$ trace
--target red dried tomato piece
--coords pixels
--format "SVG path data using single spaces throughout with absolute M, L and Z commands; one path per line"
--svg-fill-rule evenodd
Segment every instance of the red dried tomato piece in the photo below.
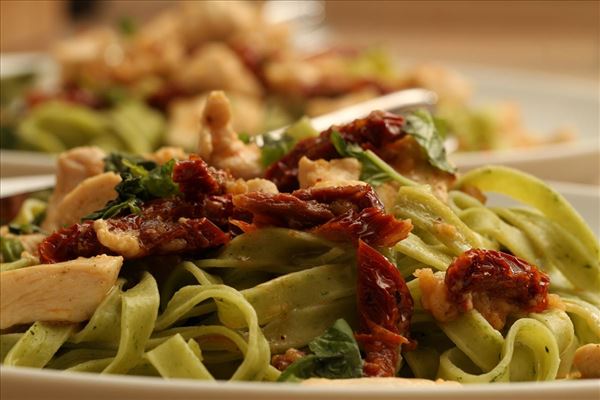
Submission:
M 300 189 L 293 192 L 292 195 L 302 200 L 314 200 L 323 203 L 327 203 L 331 211 L 338 215 L 343 213 L 351 209 L 358 210 L 368 208 L 375 208 L 383 210 L 383 206 L 376 193 L 370 185 L 355 185 L 353 186 L 325 187 L 319 188 Z
M 480 249 L 471 249 L 460 255 L 449 267 L 446 272 L 445 281 L 449 294 L 449 298 L 463 308 L 467 307 L 470 293 L 484 293 L 491 299 L 501 299 L 527 312 L 541 312 L 547 308 L 547 297 L 550 280 L 548 276 L 526 261 L 517 257 L 500 251 Z
M 218 171 L 211 167 L 197 155 L 191 155 L 188 160 L 182 160 L 177 162 L 173 170 L 173 181 L 179 184 L 180 190 L 188 200 L 196 200 L 206 195 L 216 195 L 224 193 L 223 185 L 226 175 L 223 171 Z
M 298 188 L 298 162 L 304 156 L 312 160 L 322 159 L 327 160 L 341 158 L 329 138 L 333 131 L 338 131 L 344 140 L 357 144 L 366 149 L 370 149 L 376 152 L 386 144 L 391 143 L 403 137 L 405 133 L 402 129 L 405 121 L 403 117 L 382 111 L 374 111 L 368 116 L 340 126 L 335 126 L 321 133 L 318 137 L 308 138 L 298 142 L 294 148 L 281 159 L 268 168 L 265 173 L 265 177 L 275 183 L 281 191 L 288 192 Z
M 395 376 L 399 360 L 401 344 L 410 344 L 410 322 L 413 310 L 413 300 L 404 280 L 397 268 L 392 264 L 380 253 L 363 241 L 359 240 L 357 256 L 357 271 L 358 275 L 357 290 L 357 299 L 360 329 L 356 337 L 361 344 L 366 354 L 363 372 L 366 376 Z
M 76 224 L 58 231 L 44 239 L 38 246 L 38 250 L 41 263 L 53 263 L 70 260 L 80 257 L 90 257 L 101 254 L 112 254 L 109 250 L 100 243 L 93 228 L 93 221 L 87 221 L 81 224 Z
M 412 229 L 412 223 L 408 220 L 399 220 L 391 215 L 386 214 L 378 208 L 370 207 L 359 212 L 352 210 L 335 218 L 320 226 L 311 231 L 333 241 L 361 239 L 372 246 L 383 247 L 389 247 L 406 238 Z
M 276 194 L 272 194 L 260 192 L 252 192 L 246 194 L 234 196 L 233 200 L 234 204 L 237 209 L 251 213 L 253 217 L 253 223 L 258 226 L 278 226 L 301 230 L 313 227 L 324 223 L 335 217 L 334 214 L 330 211 L 326 205 L 313 201 L 307 201 L 301 200 L 291 194 L 284 193 Z
M 229 241 L 229 235 L 222 230 L 203 215 L 205 211 L 202 203 L 187 202 L 179 198 L 170 199 L 156 199 L 145 204 L 139 214 L 132 214 L 121 217 L 108 219 L 107 223 L 110 229 L 132 234 L 138 238 L 141 249 L 136 258 L 151 255 L 180 254 L 196 254 L 203 250 L 219 246 Z M 88 221 L 60 230 L 46 238 L 39 246 L 40 260 L 45 263 L 52 263 L 69 260 L 79 257 L 89 257 L 101 254 L 115 254 L 99 242 L 93 227 L 93 221 Z

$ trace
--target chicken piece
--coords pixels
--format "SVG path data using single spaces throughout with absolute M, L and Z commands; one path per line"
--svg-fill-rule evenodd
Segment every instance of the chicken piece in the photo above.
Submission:
M 107 222 L 103 219 L 99 219 L 94 222 L 93 227 L 99 242 L 104 246 L 114 252 L 122 255 L 126 258 L 137 258 L 142 252 L 139 239 L 139 232 L 135 230 L 119 230 L 117 229 L 111 230 Z
M 243 194 L 253 192 L 259 192 L 275 194 L 279 193 L 279 192 L 276 186 L 273 182 L 266 179 L 258 178 L 248 180 L 238 179 L 234 181 L 230 181 L 226 182 L 226 192 L 229 194 Z
M 424 64 L 416 67 L 410 73 L 411 77 L 410 82 L 411 86 L 429 89 L 437 93 L 440 99 L 440 102 L 456 104 L 465 104 L 469 99 L 472 93 L 472 89 L 467 79 L 455 71 L 439 65 L 433 64 Z
M 109 28 L 98 28 L 84 32 L 69 39 L 60 41 L 57 46 L 53 49 L 53 53 L 61 67 L 62 79 L 67 82 L 75 82 L 83 80 L 92 83 L 96 85 L 110 82 L 112 73 L 110 65 L 107 62 L 106 56 L 110 55 L 112 48 L 112 54 L 118 53 L 122 54 L 122 50 L 117 32 Z
M 192 54 L 188 62 L 182 66 L 173 77 L 178 86 L 190 93 L 198 93 L 210 90 L 225 90 L 229 92 L 238 92 L 254 97 L 262 96 L 262 88 L 256 77 L 243 64 L 234 51 L 224 44 L 220 43 L 211 43 L 202 47 Z
M 144 157 L 155 162 L 160 165 L 163 165 L 173 159 L 178 160 L 185 160 L 190 156 L 180 147 L 166 146 L 160 148 L 153 153 L 147 154 Z
M 247 31 L 251 31 L 262 23 L 260 20 L 259 9 L 250 2 L 236 1 L 185 1 L 180 3 L 181 5 L 180 14 L 181 24 L 187 48 L 194 48 L 208 41 L 219 40 L 226 40 L 235 34 Z
M 198 154 L 211 165 L 228 171 L 234 176 L 249 180 L 262 174 L 262 169 L 260 161 L 260 150 L 256 144 L 246 144 L 241 141 L 231 125 L 231 107 L 229 101 L 223 92 L 216 91 L 209 94 L 205 107 L 202 120 L 203 126 L 200 135 L 198 149 Z
M 581 378 L 588 379 L 596 379 L 600 378 L 600 344 L 595 343 L 591 343 L 580 347 L 576 350 L 573 361 L 574 367 L 578 370 L 581 375 Z
M 359 181 L 361 170 L 361 164 L 356 158 L 349 158 L 335 159 L 328 161 L 321 159 L 312 161 L 305 156 L 300 159 L 298 166 L 298 177 L 301 188 L 308 188 L 316 185 L 320 183 L 327 182 L 327 186 L 350 186 L 349 182 L 363 184 L 365 183 Z M 319 185 L 321 188 L 323 185 Z
M 424 309 L 429 311 L 437 321 L 445 322 L 453 320 L 457 318 L 459 314 L 458 308 L 449 299 L 449 295 L 445 284 L 443 275 L 437 275 L 429 268 L 417 269 L 413 275 L 419 279 L 419 286 L 422 293 L 421 302 Z
M 78 147 L 61 154 L 58 159 L 56 177 L 56 183 L 52 199 L 58 202 L 81 182 L 87 178 L 102 173 L 104 168 L 104 162 L 103 160 L 106 155 L 100 148 L 94 147 Z
M 169 123 L 166 140 L 170 145 L 177 146 L 187 149 L 192 149 L 196 146 L 203 113 L 207 95 L 204 94 L 190 99 L 182 99 L 174 101 L 169 108 Z M 233 129 L 237 132 L 244 132 L 250 134 L 255 134 L 261 131 L 265 122 L 265 109 L 262 103 L 259 99 L 241 94 L 233 93 L 228 95 L 231 101 L 233 111 L 232 116 L 232 123 Z
M 110 201 L 115 199 L 118 195 L 115 188 L 122 180 L 120 176 L 113 172 L 107 172 L 87 178 L 71 191 L 57 204 L 49 211 L 47 217 L 44 221 L 42 227 L 46 231 L 51 232 L 64 226 L 68 226 L 79 222 L 81 218 L 97 210 L 101 209 Z
M 18 324 L 31 323 L 37 321 L 68 322 L 78 322 L 88 320 L 102 301 L 110 289 L 115 283 L 123 261 L 123 257 L 115 257 L 102 255 L 91 258 L 82 258 L 62 263 L 32 266 L 0 273 L 0 329 L 5 329 Z
M 56 182 L 54 190 L 49 200 L 46 212 L 46 218 L 43 225 L 44 229 L 53 226 L 59 217 L 57 207 L 62 201 L 64 197 L 83 181 L 88 178 L 102 173 L 104 168 L 104 161 L 105 153 L 100 149 L 96 147 L 77 147 L 61 154 L 58 159 L 57 163 Z M 47 224 L 46 221 L 52 221 Z

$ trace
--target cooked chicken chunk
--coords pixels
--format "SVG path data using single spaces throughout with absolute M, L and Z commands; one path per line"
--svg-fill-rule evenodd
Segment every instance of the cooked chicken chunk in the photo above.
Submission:
M 135 230 L 122 231 L 115 229 L 111 230 L 106 221 L 102 219 L 98 219 L 93 223 L 94 230 L 100 243 L 115 253 L 121 254 L 127 258 L 134 258 L 139 255 L 142 251 L 137 233 Z
M 166 140 L 169 144 L 187 149 L 194 149 L 197 143 L 199 131 L 207 95 L 203 95 L 188 99 L 175 100 L 169 107 L 169 123 Z M 264 125 L 265 119 L 265 110 L 261 101 L 252 97 L 240 94 L 233 93 L 228 95 L 231 101 L 233 110 L 232 117 L 232 123 L 233 129 L 237 132 L 243 132 L 251 134 L 255 134 L 260 132 Z
M 260 16 L 258 13 L 258 8 L 253 6 L 250 2 L 236 1 L 187 1 L 181 2 L 181 22 L 187 47 L 191 48 L 210 40 L 225 40 L 237 33 L 241 32 L 254 30 L 260 23 Z
M 361 164 L 357 159 L 353 158 L 336 159 L 328 161 L 320 159 L 312 161 L 306 157 L 302 157 L 299 162 L 298 169 L 298 177 L 301 188 L 306 188 L 314 186 L 320 183 L 328 183 L 324 186 L 338 186 L 347 185 L 350 181 L 353 183 L 359 181 L 361 170 Z
M 58 159 L 57 166 L 55 189 L 51 200 L 58 202 L 81 182 L 87 178 L 102 173 L 104 168 L 104 164 L 103 160 L 106 155 L 102 150 L 96 147 L 78 147 L 61 154 Z
M 253 192 L 260 192 L 276 194 L 279 193 L 277 186 L 273 182 L 266 179 L 256 178 L 248 180 L 238 179 L 234 181 L 230 181 L 226 183 L 226 189 L 227 193 L 234 194 L 243 194 Z
M 256 97 L 262 94 L 261 85 L 251 71 L 246 68 L 234 52 L 226 44 L 212 43 L 202 47 L 195 52 L 187 63 L 183 65 L 174 77 L 178 85 L 191 93 L 196 93 L 211 90 L 225 90 L 229 92 L 237 92 Z
M 596 379 L 600 378 L 600 344 L 595 343 L 591 343 L 580 347 L 576 350 L 573 362 L 574 365 L 581 375 L 581 378 L 588 379 Z
M 262 169 L 260 162 L 260 149 L 254 144 L 246 144 L 241 141 L 231 125 L 231 107 L 229 101 L 222 91 L 214 91 L 208 96 L 203 115 L 202 121 L 203 127 L 200 134 L 198 149 L 198 154 L 211 165 L 229 171 L 233 176 L 248 179 L 261 175 Z
M 169 161 L 173 159 L 180 160 L 184 160 L 188 158 L 188 154 L 180 147 L 164 146 L 166 147 L 162 147 L 153 153 L 147 154 L 144 157 L 157 163 L 160 165 L 166 164 Z
M 50 232 L 62 227 L 78 223 L 82 217 L 102 208 L 110 201 L 115 199 L 118 195 L 115 189 L 116 185 L 121 182 L 121 178 L 118 174 L 111 172 L 108 172 L 87 178 L 65 196 L 59 203 L 54 205 L 51 209 L 49 208 L 47 216 L 42 226 L 45 230 Z
M 110 289 L 115 283 L 123 261 L 123 257 L 114 257 L 103 255 L 90 258 L 81 258 L 63 263 L 40 265 L 2 272 L 0 274 L 0 329 L 5 329 L 18 324 L 31 323 L 37 321 L 78 322 L 88 320 Z

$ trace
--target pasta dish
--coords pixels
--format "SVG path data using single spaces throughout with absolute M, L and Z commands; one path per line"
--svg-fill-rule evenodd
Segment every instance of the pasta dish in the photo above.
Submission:
M 107 153 L 96 147 L 78 147 L 60 154 L 53 193 L 37 193 L 25 200 L 16 215 L 1 228 L 0 319 L 2 365 L 109 374 L 131 374 L 172 378 L 301 382 L 315 385 L 337 379 L 383 378 L 422 384 L 533 381 L 600 377 L 600 244 L 584 220 L 562 196 L 537 178 L 500 166 L 483 167 L 459 176 L 445 157 L 443 123 L 423 109 L 397 115 L 380 111 L 319 133 L 304 119 L 290 126 L 282 137 L 241 135 L 233 129 L 230 103 L 222 91 L 208 94 L 194 153 L 173 146 L 142 154 Z M 521 205 L 501 208 L 488 204 L 486 192 L 501 193 Z

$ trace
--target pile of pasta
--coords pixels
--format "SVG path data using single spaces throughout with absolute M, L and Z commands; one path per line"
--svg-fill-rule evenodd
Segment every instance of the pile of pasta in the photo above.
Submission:
M 400 218 L 410 218 L 415 229 L 385 255 L 394 262 L 406 280 L 414 301 L 411 334 L 419 344 L 414 350 L 404 352 L 400 376 L 452 380 L 465 383 L 482 382 L 537 381 L 571 377 L 575 351 L 584 344 L 600 342 L 600 274 L 598 241 L 583 219 L 561 195 L 534 177 L 503 167 L 485 167 L 467 173 L 456 182 L 446 204 L 434 195 L 427 186 L 402 186 L 397 193 L 393 213 Z M 356 325 L 356 249 L 306 232 L 283 228 L 264 228 L 241 234 L 217 251 L 201 259 L 181 261 L 173 257 L 158 257 L 131 262 L 87 323 L 77 324 L 36 322 L 27 329 L 0 334 L 2 365 L 101 373 L 161 376 L 171 378 L 277 381 L 281 373 L 271 365 L 271 356 L 293 348 L 302 348 L 343 317 L 351 326 Z M 423 306 L 420 282 L 413 272 L 428 267 L 442 276 L 455 257 L 472 248 L 505 250 L 537 266 L 551 277 L 550 292 L 559 295 L 561 306 L 510 320 L 498 331 L 475 308 L 448 322 L 437 322 Z M 522 204 L 512 207 L 490 207 L 464 192 L 465 187 L 503 194 Z M 32 261 L 24 259 L 2 264 L 2 272 L 27 267 Z M 453 228 L 442 231 L 437 228 L 441 222 Z

